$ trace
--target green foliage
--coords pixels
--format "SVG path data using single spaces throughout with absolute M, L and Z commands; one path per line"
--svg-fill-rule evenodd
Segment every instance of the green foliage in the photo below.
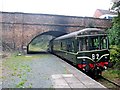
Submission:
M 48 45 L 51 38 L 49 35 L 41 35 L 43 36 L 36 37 L 29 45 L 29 51 L 46 51 L 48 49 Z
M 120 5 L 120 1 L 113 1 L 113 7 L 112 5 L 111 10 L 119 11 L 118 12 L 119 14 Z
M 24 81 L 20 81 L 22 82 L 18 82 L 20 83 L 15 86 L 18 88 L 25 88 L 23 86 L 25 82 Z
M 120 70 L 120 48 L 119 48 L 116 46 L 111 46 L 112 49 L 110 50 L 111 60 L 116 62 L 115 66 L 114 67 L 118 70 Z M 119 77 L 120 76 L 120 72 L 118 72 Z
M 109 69 L 105 71 L 104 70 L 103 75 L 104 77 L 109 78 L 112 80 L 117 79 L 115 78 L 119 78 L 119 74 L 118 74 L 120 71 L 118 70 Z
M 113 21 L 113 25 L 112 28 L 108 30 L 109 40 L 110 38 L 110 44 L 112 49 L 110 50 L 111 58 L 112 61 L 116 61 L 116 63 L 114 67 L 118 70 L 120 70 L 120 13 L 118 13 L 118 16 L 114 18 L 113 17 L 112 23 Z M 120 76 L 120 72 L 118 72 L 119 77 Z
M 113 18 L 112 23 L 113 21 L 113 25 L 111 29 L 108 29 L 109 37 L 111 46 L 112 45 L 119 45 L 120 47 L 120 14 L 118 14 L 118 17 Z
M 117 62 L 118 61 L 120 61 L 120 48 L 119 48 L 116 46 L 111 46 L 110 54 L 111 56 L 111 60 L 113 60 Z
M 116 45 L 120 47 L 120 14 L 119 10 L 120 8 L 120 1 L 112 1 L 113 3 L 113 5 L 111 9 L 113 10 L 117 8 L 118 10 L 117 9 L 118 13 L 118 16 L 114 18 L 113 17 L 112 23 L 113 21 L 113 25 L 112 28 L 108 30 L 110 41 L 111 46 L 112 45 Z
M 51 37 L 52 36 L 46 35 L 42 35 L 40 36 L 39 36 L 33 39 L 31 43 L 29 44 L 35 45 L 39 45 L 40 44 L 41 46 L 42 43 L 46 43 L 50 41 Z

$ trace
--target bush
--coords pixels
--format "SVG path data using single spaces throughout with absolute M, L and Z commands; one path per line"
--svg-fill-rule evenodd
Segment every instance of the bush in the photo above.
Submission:
M 120 48 L 118 46 L 114 45 L 112 45 L 111 48 L 110 52 L 111 58 L 110 56 L 111 61 L 115 61 L 116 62 L 115 66 L 119 71 L 120 69 Z

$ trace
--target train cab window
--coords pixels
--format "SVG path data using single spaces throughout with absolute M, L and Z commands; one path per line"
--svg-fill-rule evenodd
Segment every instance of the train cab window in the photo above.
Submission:
M 90 41 L 89 45 L 89 49 L 92 50 L 96 50 L 100 49 L 100 46 L 99 37 L 90 37 L 90 40 L 89 43 Z
M 103 36 L 105 37 L 101 36 L 103 37 L 96 36 L 98 37 L 94 36 L 96 37 L 92 36 L 94 37 L 88 37 L 80 38 L 78 39 L 77 48 L 78 51 L 83 51 L 92 50 L 96 50 L 105 49 L 109 46 L 108 45 L 107 37 Z
M 107 47 L 107 37 L 101 37 L 101 49 L 106 49 Z

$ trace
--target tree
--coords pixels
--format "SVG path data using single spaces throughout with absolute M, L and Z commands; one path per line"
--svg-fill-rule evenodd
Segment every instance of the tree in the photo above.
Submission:
M 112 9 L 113 9 L 117 10 L 118 14 L 118 16 L 113 18 L 112 22 L 113 24 L 111 29 L 108 29 L 108 31 L 110 42 L 111 45 L 115 45 L 113 46 L 112 47 L 110 54 L 111 52 L 111 59 L 114 61 L 116 61 L 116 66 L 119 71 L 120 69 L 120 0 L 116 0 L 116 3 L 115 1 L 112 7 Z M 120 76 L 120 73 L 119 74 Z
M 120 13 L 120 0 L 112 0 L 113 4 L 111 8 L 111 10 L 118 11 L 116 12 Z
M 110 40 L 110 44 L 113 45 L 120 45 L 120 13 L 118 13 L 118 16 L 114 18 L 113 17 L 112 23 L 113 21 L 113 25 L 112 28 L 108 30 Z

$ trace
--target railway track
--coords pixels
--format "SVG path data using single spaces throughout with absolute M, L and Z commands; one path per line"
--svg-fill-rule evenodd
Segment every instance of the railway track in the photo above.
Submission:
M 101 82 L 99 83 L 105 84 L 106 87 L 114 90 L 120 90 L 120 85 L 115 82 L 108 79 L 102 76 L 99 76 L 97 80 L 95 81 Z

